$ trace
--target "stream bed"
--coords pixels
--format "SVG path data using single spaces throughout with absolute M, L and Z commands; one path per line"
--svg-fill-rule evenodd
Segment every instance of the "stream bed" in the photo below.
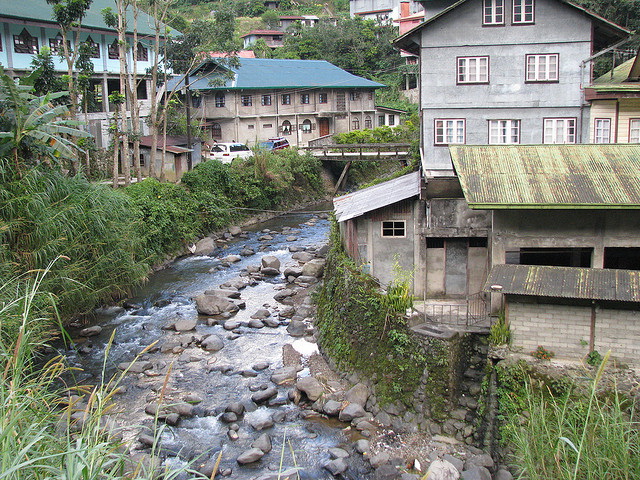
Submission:
M 301 213 L 281 217 L 253 226 L 220 246 L 209 256 L 190 256 L 179 259 L 152 276 L 123 307 L 102 308 L 95 323 L 101 327 L 99 334 L 81 337 L 81 327 L 69 331 L 75 342 L 74 348 L 64 352 L 71 366 L 79 368 L 73 381 L 79 384 L 91 384 L 122 374 L 120 393 L 115 398 L 118 423 L 135 459 L 148 462 L 150 449 L 148 438 L 158 435 L 157 451 L 165 467 L 183 466 L 188 464 L 206 474 L 222 451 L 219 474 L 235 479 L 277 479 L 279 473 L 295 467 L 301 479 L 327 479 L 334 478 L 323 466 L 334 457 L 338 447 L 348 452 L 348 468 L 341 478 L 364 479 L 370 478 L 370 467 L 353 448 L 353 442 L 362 437 L 346 423 L 314 413 L 308 407 L 311 402 L 297 402 L 294 383 L 289 382 L 278 386 L 271 379 L 273 373 L 291 364 L 286 355 L 295 359 L 298 379 L 310 375 L 308 358 L 319 355 L 313 336 L 307 335 L 290 336 L 287 327 L 293 318 L 306 319 L 314 314 L 307 285 L 288 284 L 282 273 L 287 266 L 299 268 L 300 262 L 291 257 L 296 252 L 306 252 L 308 256 L 319 256 L 327 242 L 329 223 L 325 215 Z M 244 306 L 233 317 L 199 315 L 193 297 L 244 278 L 249 284 L 239 292 Z M 240 465 L 237 460 L 264 433 L 268 434 L 273 448 L 256 462 Z M 185 407 L 178 420 L 168 418 L 154 427 L 153 405 L 181 404 Z M 281 265 L 279 276 L 265 276 L 255 271 L 264 255 L 276 256 Z M 200 344 L 209 334 L 222 338 L 223 348 L 212 353 Z M 296 292 L 295 302 L 278 302 L 273 297 L 286 286 Z M 175 331 L 170 328 L 175 321 L 198 321 L 194 330 Z M 260 309 L 269 311 L 264 327 L 249 324 Z M 252 396 L 276 387 L 278 393 L 264 401 L 254 402 Z M 241 404 L 242 413 L 230 418 L 224 414 L 232 404 Z M 241 258 L 233 263 L 223 261 L 231 254 Z M 126 375 L 119 372 L 137 358 Z M 191 473 L 179 478 L 198 478 Z M 148 352 L 139 353 L 154 344 Z

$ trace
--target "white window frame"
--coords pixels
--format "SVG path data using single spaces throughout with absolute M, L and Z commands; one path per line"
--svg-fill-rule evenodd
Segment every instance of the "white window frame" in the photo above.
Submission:
M 270 94 L 263 94 L 265 95 L 261 95 L 261 105 L 264 106 L 271 106 L 272 104 L 272 99 Z
M 554 53 L 552 54 L 527 54 L 525 57 L 525 82 L 559 82 L 559 54 Z
M 310 104 L 310 94 L 306 93 L 304 93 L 300 95 L 300 103 L 303 104 Z
M 462 144 L 466 143 L 466 119 L 456 118 L 440 118 L 434 120 L 434 144 L 439 145 Z
M 611 125 L 612 123 L 610 118 L 596 118 L 594 121 L 594 143 L 599 144 L 606 144 L 611 143 Z
M 543 144 L 576 144 L 576 139 L 577 119 L 575 118 L 545 118 L 543 121 Z
M 458 84 L 464 84 L 489 83 L 489 56 L 479 56 L 475 57 L 457 57 L 457 67 L 456 78 Z
M 628 143 L 640 143 L 640 118 L 629 118 L 629 134 Z
M 513 0 L 512 23 L 517 25 L 522 24 L 531 24 L 535 23 L 535 0 Z
M 406 238 L 406 220 L 388 220 L 381 222 L 381 236 L 385 238 Z
M 520 143 L 520 120 L 510 119 L 505 120 L 489 120 L 489 143 L 494 145 L 505 144 L 511 145 Z
M 482 12 L 483 18 L 483 25 L 505 25 L 505 0 L 483 0 L 483 8 Z

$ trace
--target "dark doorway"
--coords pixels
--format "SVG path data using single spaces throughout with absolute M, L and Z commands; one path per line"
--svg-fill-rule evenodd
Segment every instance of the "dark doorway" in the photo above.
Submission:
M 534 265 L 557 266 L 576 267 L 591 267 L 591 263 L 593 248 L 572 248 L 521 248 L 516 251 L 506 251 L 506 263 L 511 264 Z

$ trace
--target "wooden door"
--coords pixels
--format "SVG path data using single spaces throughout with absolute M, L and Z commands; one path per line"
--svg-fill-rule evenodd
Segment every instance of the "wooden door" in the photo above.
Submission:
M 329 119 L 327 118 L 320 118 L 318 122 L 319 128 L 319 135 L 320 137 L 325 136 L 330 134 L 329 127 Z

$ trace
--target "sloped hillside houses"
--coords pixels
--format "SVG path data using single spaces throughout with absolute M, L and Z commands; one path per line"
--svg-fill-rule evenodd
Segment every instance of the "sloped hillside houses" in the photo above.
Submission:
M 274 136 L 286 136 L 292 146 L 307 146 L 310 139 L 363 128 L 372 128 L 376 120 L 375 91 L 384 85 L 349 73 L 325 61 L 239 58 L 236 66 L 220 64 L 213 59 L 206 62 L 190 74 L 188 85 L 197 94 L 193 96 L 193 112 L 201 121 L 212 140 L 230 141 L 234 140 L 253 145 Z M 176 78 L 169 82 L 168 89 L 185 88 L 184 79 Z
M 31 62 L 34 55 L 38 54 L 43 46 L 49 47 L 53 53 L 60 51 L 63 40 L 58 26 L 53 19 L 52 7 L 44 0 L 21 0 L 19 1 L 3 1 L 0 10 L 0 63 L 10 75 L 19 76 L 32 69 Z M 117 33 L 105 23 L 101 10 L 108 8 L 116 9 L 113 0 L 93 0 L 89 9 L 82 23 L 77 42 L 86 42 L 94 46 L 92 61 L 95 73 L 92 83 L 96 95 L 97 103 L 89 115 L 89 131 L 95 136 L 97 146 L 107 148 L 109 139 L 108 128 L 110 113 L 115 107 L 109 104 L 109 95 L 114 92 L 118 92 L 120 87 L 119 74 L 120 70 Z M 153 29 L 154 20 L 148 15 L 140 10 L 138 18 L 137 70 L 141 76 L 137 87 L 142 117 L 146 116 L 150 107 L 150 78 L 144 74 L 153 64 L 155 33 Z M 66 63 L 58 55 L 54 55 L 53 60 L 56 68 L 61 74 L 67 71 Z M 128 32 L 127 37 L 133 42 L 133 14 L 129 11 L 127 16 Z M 128 53 L 129 66 L 133 63 L 132 48 Z M 69 38 L 69 44 L 73 48 L 73 39 Z

